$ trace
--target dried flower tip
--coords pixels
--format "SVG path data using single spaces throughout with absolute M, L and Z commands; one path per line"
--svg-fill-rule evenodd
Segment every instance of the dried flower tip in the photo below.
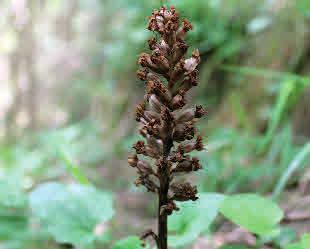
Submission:
M 152 70 L 157 73 L 165 73 L 165 71 L 164 71 L 155 64 L 153 62 L 150 55 L 146 53 L 142 53 L 139 58 L 138 61 L 138 62 L 142 67 L 146 67 Z
M 144 137 L 147 137 L 148 135 L 148 131 L 146 126 L 145 125 L 143 126 L 139 129 L 139 133 Z
M 193 125 L 185 123 L 186 124 L 178 124 L 175 129 L 173 135 L 173 139 L 178 142 L 181 142 L 185 140 L 190 140 L 194 137 L 195 133 L 195 127 L 194 129 Z
M 180 40 L 184 40 L 187 32 L 188 32 L 188 31 L 193 29 L 193 27 L 189 21 L 187 19 L 183 19 L 182 23 L 182 27 L 180 27 L 177 33 L 177 39 Z
M 183 27 L 182 27 L 185 32 L 189 32 L 188 31 L 193 29 L 193 27 L 190 22 L 186 19 L 183 19 L 182 23 L 183 25 Z
M 199 162 L 199 159 L 195 157 L 193 157 L 191 161 L 189 158 L 189 157 L 179 163 L 179 164 L 171 171 L 175 173 L 180 172 L 189 172 L 196 171 L 202 168 Z
M 204 109 L 201 105 L 197 105 L 199 106 L 196 106 L 195 114 L 195 118 L 200 118 L 206 115 L 207 113 L 206 109 L 205 111 Z
M 176 65 L 171 75 L 169 83 L 175 82 L 182 78 L 184 76 L 185 68 L 185 60 L 183 59 L 181 59 Z
M 139 58 L 138 61 L 139 64 L 144 67 L 149 67 L 150 64 L 152 64 L 152 62 L 149 54 L 145 53 L 142 53 Z
M 195 147 L 195 148 L 197 151 L 201 151 L 204 150 L 203 139 L 201 135 L 200 135 L 198 136 L 197 137 Z
M 177 212 L 179 209 L 176 205 L 174 201 L 169 201 L 167 205 L 165 205 L 161 206 L 160 211 L 160 215 L 165 215 L 163 214 L 171 215 L 175 209 Z
M 159 135 L 160 121 L 158 120 L 152 119 L 147 125 L 146 127 L 149 135 L 158 137 L 159 139 Z
M 148 81 L 147 86 L 147 93 L 151 94 L 155 94 L 162 103 L 169 103 L 171 99 L 171 97 L 167 89 L 162 83 L 153 81 Z
M 145 103 L 143 102 L 139 104 L 138 104 L 136 108 L 136 120 L 139 121 L 140 121 L 141 118 L 144 117 L 145 105 Z
M 140 80 L 145 81 L 147 80 L 147 75 L 149 74 L 149 70 L 146 68 L 142 68 L 144 69 L 141 69 L 137 71 L 137 75 Z
M 186 53 L 188 49 L 188 45 L 185 43 L 181 41 L 180 41 L 176 43 L 173 48 L 172 52 L 173 56 L 172 61 L 173 65 L 179 61 Z
M 135 142 L 137 143 L 133 145 L 133 148 L 136 150 L 137 154 L 145 154 L 146 149 L 145 146 L 145 142 L 141 140 L 137 142 Z
M 174 119 L 174 117 L 170 111 L 166 108 L 162 110 L 161 114 L 162 120 L 168 123 L 172 123 Z
M 171 189 L 173 193 L 173 199 L 177 201 L 186 201 L 190 200 L 194 201 L 198 199 L 197 194 L 198 193 L 197 188 L 196 186 L 191 186 L 190 183 L 175 183 L 171 185 Z
M 158 50 L 156 50 L 152 53 L 151 58 L 151 60 L 156 66 L 160 71 L 162 73 L 168 72 L 169 70 L 169 62 L 167 58 Z
M 180 89 L 184 90 L 186 92 L 188 91 L 193 87 L 198 85 L 198 79 L 197 81 L 198 75 L 198 70 L 196 69 L 194 70 L 189 74 L 185 76 L 181 84 L 181 85 Z
M 197 157 L 193 157 L 192 160 L 192 166 L 194 171 L 196 171 L 202 169 L 202 167 L 200 163 L 200 161 Z
M 150 50 L 154 50 L 158 48 L 156 39 L 157 38 L 153 37 L 149 39 L 148 42 Z
M 132 167 L 137 167 L 137 164 L 139 160 L 138 159 L 137 155 L 135 153 L 134 155 L 130 155 L 128 158 L 128 164 Z
M 178 94 L 173 97 L 172 102 L 172 109 L 175 110 L 183 108 L 186 104 L 185 95 L 184 91 L 180 91 Z

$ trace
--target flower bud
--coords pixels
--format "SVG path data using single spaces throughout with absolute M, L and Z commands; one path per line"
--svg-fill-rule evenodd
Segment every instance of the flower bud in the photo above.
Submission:
M 195 134 L 195 127 L 194 129 L 193 125 L 185 123 L 186 124 L 178 124 L 175 129 L 173 135 L 173 139 L 178 142 L 181 142 L 185 140 L 189 140 L 193 138 Z
M 173 56 L 172 61 L 173 65 L 181 59 L 186 53 L 188 49 L 188 46 L 183 42 L 178 42 L 174 45 L 173 52 Z
M 152 53 L 151 57 L 151 61 L 159 68 L 162 73 L 168 72 L 169 70 L 169 62 L 167 58 L 160 52 L 157 50 L 156 50 Z
M 182 22 L 182 27 L 180 27 L 177 33 L 177 39 L 180 40 L 184 40 L 185 36 L 188 31 L 193 29 L 192 25 L 191 25 L 187 19 L 184 19 Z
M 200 118 L 206 115 L 207 114 L 207 110 L 206 112 L 203 107 L 201 105 L 197 105 L 199 106 L 196 106 L 195 114 L 195 118 Z
M 137 155 L 135 153 L 134 155 L 130 155 L 128 158 L 128 164 L 132 167 L 137 167 L 138 159 Z
M 185 70 L 184 65 L 185 67 L 185 60 L 183 59 L 181 59 L 176 65 L 171 75 L 169 83 L 171 84 L 171 82 L 175 82 L 182 78 L 184 76 Z
M 157 112 L 157 113 L 161 113 L 162 108 L 162 104 L 160 102 L 156 97 L 156 95 L 152 94 L 149 98 L 149 103 L 151 110 Z
M 194 201 L 198 199 L 199 198 L 195 195 L 198 193 L 197 188 L 196 186 L 191 186 L 189 182 L 188 184 L 187 182 L 185 183 L 176 183 L 172 184 L 170 189 L 172 190 L 173 194 L 173 199 L 177 201 L 186 201 L 190 200 Z
M 182 123 L 186 122 L 191 121 L 195 118 L 195 110 L 192 108 L 188 109 L 187 109 L 182 112 L 179 117 L 178 117 L 176 122 L 178 123 Z
M 202 167 L 199 162 L 199 159 L 195 157 L 194 156 L 191 160 L 188 158 L 184 160 L 179 163 L 178 164 L 174 170 L 173 168 L 173 172 L 175 173 L 180 172 L 188 172 L 200 170 Z
M 166 104 L 170 103 L 171 97 L 169 92 L 167 88 L 160 82 L 152 81 L 148 81 L 147 84 L 147 93 L 151 94 L 155 94 L 156 96 L 162 103 L 166 103 Z
M 138 123 L 143 116 L 144 118 L 145 104 L 144 102 L 143 102 L 139 104 L 136 106 L 136 121 L 138 121 Z
M 146 53 L 142 53 L 139 58 L 138 63 L 143 67 L 149 68 L 150 69 L 157 73 L 164 73 L 167 71 L 165 70 L 163 71 L 158 65 L 153 62 L 150 55 Z
M 180 109 L 186 105 L 185 94 L 182 92 L 179 93 L 173 97 L 171 105 L 173 110 L 175 110 Z
M 141 140 L 137 142 L 133 147 L 136 151 L 137 154 L 145 154 L 145 152 L 146 150 L 144 141 Z
M 200 62 L 200 57 L 199 52 L 198 50 L 194 50 L 192 54 L 192 57 L 186 60 L 185 61 L 184 67 L 186 71 L 185 75 L 186 74 L 187 75 L 193 72 L 196 68 Z

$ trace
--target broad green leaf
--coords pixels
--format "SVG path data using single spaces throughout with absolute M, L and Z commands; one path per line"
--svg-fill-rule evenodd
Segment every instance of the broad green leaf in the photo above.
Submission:
M 283 216 L 283 212 L 276 204 L 271 201 L 267 199 L 254 194 L 239 194 L 241 195 L 236 195 L 225 198 L 220 208 L 220 211 L 224 216 L 240 226 L 245 228 L 251 232 L 260 235 L 269 235 L 270 233 L 274 233 L 276 226 Z
M 137 237 L 136 236 L 133 236 L 126 238 L 117 242 L 113 247 L 113 249 L 143 249 L 142 245 L 142 241 Z
M 43 225 L 54 238 L 57 242 L 64 243 L 70 243 L 79 246 L 83 245 L 84 246 L 92 244 L 97 239 L 102 239 L 102 238 L 107 230 L 107 226 L 106 222 L 111 219 L 114 213 L 112 205 L 112 198 L 110 194 L 102 192 L 90 186 L 80 185 L 75 184 L 67 185 L 56 183 L 46 183 L 36 188 L 30 195 L 30 205 L 34 215 L 38 217 Z
M 168 239 L 168 244 L 172 247 L 178 247 L 182 246 L 187 245 L 192 242 L 199 237 L 200 234 L 207 232 L 211 224 L 217 216 L 220 205 L 224 198 L 224 195 L 213 193 L 204 193 L 199 195 L 199 200 L 195 202 L 189 202 L 179 203 L 180 211 L 174 213 L 169 219 L 169 227 L 170 235 Z

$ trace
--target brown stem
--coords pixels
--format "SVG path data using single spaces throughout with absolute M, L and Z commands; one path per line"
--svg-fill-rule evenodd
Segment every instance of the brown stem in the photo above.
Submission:
M 167 205 L 168 203 L 168 194 L 170 182 L 170 177 L 167 159 L 170 153 L 170 151 L 173 146 L 173 140 L 171 139 L 167 139 L 164 144 L 165 148 L 164 149 L 164 162 L 159 173 L 160 177 L 159 201 L 158 210 L 158 240 L 159 248 L 157 249 L 167 249 L 168 247 L 168 239 L 167 241 L 168 235 L 168 217 L 167 212 L 162 212 L 162 207 Z

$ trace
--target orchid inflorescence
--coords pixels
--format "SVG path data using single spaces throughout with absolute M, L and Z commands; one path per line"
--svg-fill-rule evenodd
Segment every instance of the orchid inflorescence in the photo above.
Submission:
M 193 87 L 198 85 L 197 80 L 198 72 L 197 67 L 200 62 L 199 50 L 194 50 L 190 58 L 185 58 L 188 51 L 188 46 L 185 41 L 186 34 L 194 27 L 185 19 L 180 23 L 179 15 L 174 7 L 169 8 L 163 7 L 159 10 L 155 10 L 149 18 L 148 29 L 159 34 L 159 36 L 151 38 L 148 42 L 151 53 L 141 53 L 138 62 L 142 67 L 137 73 L 138 78 L 145 82 L 146 92 L 144 99 L 136 108 L 136 119 L 139 123 L 139 132 L 145 139 L 134 144 L 135 154 L 129 156 L 128 161 L 129 165 L 137 169 L 139 177 L 135 182 L 137 186 L 142 185 L 149 191 L 159 195 L 158 220 L 158 234 L 150 230 L 144 233 L 142 237 L 144 239 L 149 236 L 154 238 L 159 249 L 167 249 L 167 216 L 179 209 L 174 201 L 197 201 L 197 188 L 189 183 L 175 180 L 178 175 L 196 171 L 202 168 L 198 158 L 189 156 L 190 152 L 203 150 L 202 136 L 198 135 L 195 126 L 196 121 L 205 115 L 206 111 L 200 105 L 193 108 L 187 108 L 186 94 Z M 152 160 L 146 160 L 147 156 Z

